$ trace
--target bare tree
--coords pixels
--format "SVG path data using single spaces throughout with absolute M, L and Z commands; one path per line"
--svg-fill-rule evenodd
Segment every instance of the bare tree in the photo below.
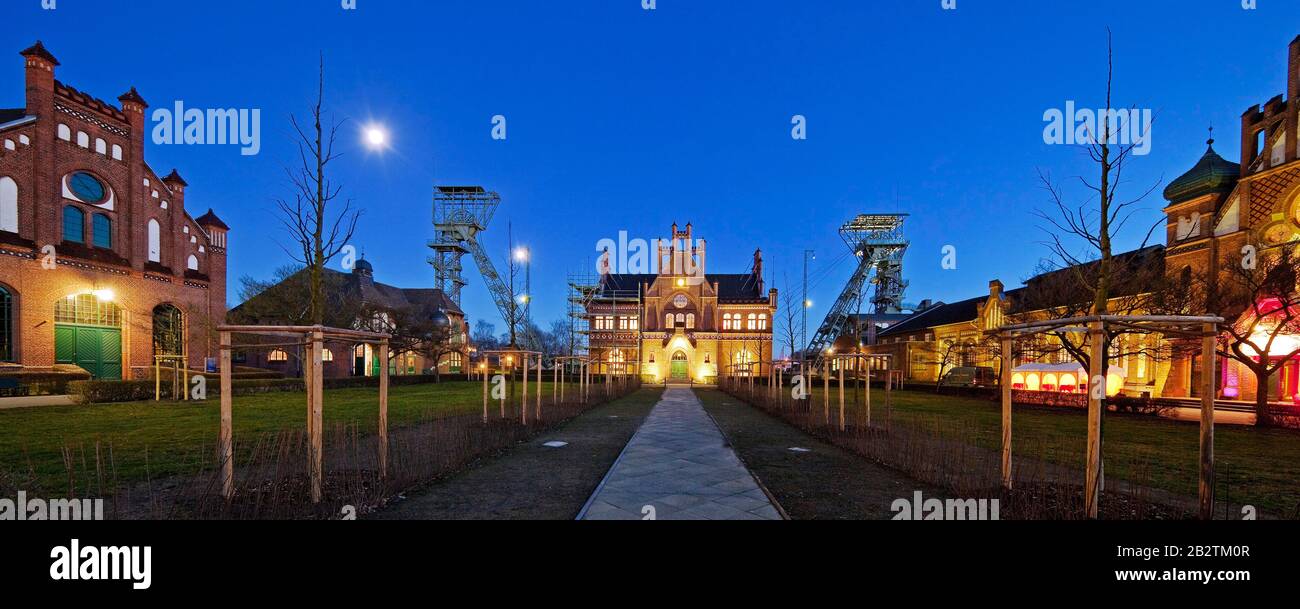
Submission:
M 325 301 L 323 278 L 325 266 L 344 249 L 354 233 L 361 211 L 352 209 L 352 200 L 345 200 L 341 210 L 333 211 L 342 187 L 332 182 L 327 175 L 328 165 L 339 156 L 333 151 L 340 123 L 333 123 L 327 134 L 322 126 L 324 99 L 324 61 L 322 56 L 320 63 L 317 100 L 311 111 L 312 124 L 310 132 L 304 130 L 295 116 L 290 119 L 299 140 L 298 145 L 301 166 L 295 170 L 285 169 L 295 191 L 292 201 L 278 198 L 277 203 L 281 223 L 296 244 L 295 249 L 284 248 L 287 254 L 309 270 L 309 296 L 307 322 L 312 325 L 322 325 L 325 315 Z
M 787 276 L 785 291 L 786 296 L 781 304 L 781 314 L 779 324 L 779 328 L 781 339 L 786 348 L 786 353 L 791 359 L 795 358 L 800 348 L 799 341 L 799 332 L 801 325 L 801 318 L 800 314 L 803 308 L 803 303 L 795 297 L 795 290 L 791 289 Z
M 1075 180 L 1090 194 L 1079 201 L 1071 201 L 1062 183 L 1053 179 L 1049 173 L 1040 170 L 1040 180 L 1051 201 L 1050 211 L 1037 210 L 1036 215 L 1045 222 L 1043 227 L 1048 236 L 1047 245 L 1056 259 L 1057 269 L 1067 274 L 1077 287 L 1073 292 L 1086 295 L 1087 315 L 1111 315 L 1117 271 L 1112 241 L 1142 208 L 1141 204 L 1160 185 L 1158 180 L 1138 196 L 1126 199 L 1119 194 L 1124 172 L 1135 151 L 1150 134 L 1150 126 L 1133 141 L 1125 143 L 1121 137 L 1123 125 L 1113 109 L 1114 56 L 1109 28 L 1107 34 L 1107 75 L 1104 111 L 1100 117 L 1099 133 L 1090 131 L 1085 138 L 1087 154 L 1098 170 L 1095 181 L 1080 175 Z M 1072 336 L 1064 331 L 1054 333 L 1086 369 L 1090 364 L 1087 332 Z M 1156 228 L 1163 222 L 1163 218 L 1148 229 L 1140 247 L 1145 248 Z M 1107 349 L 1117 333 L 1124 333 L 1123 329 L 1107 333 Z

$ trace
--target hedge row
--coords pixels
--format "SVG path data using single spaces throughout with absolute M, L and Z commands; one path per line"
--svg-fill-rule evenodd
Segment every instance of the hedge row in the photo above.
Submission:
M 21 396 L 63 395 L 68 393 L 68 386 L 71 382 L 89 380 L 92 376 L 83 370 L 78 369 L 74 371 L 33 371 L 21 370 L 0 372 L 0 379 L 17 382 L 18 388 L 0 390 L 0 397 Z
M 90 404 L 154 400 L 155 394 L 155 383 L 151 380 L 132 381 L 83 381 L 68 383 L 68 391 L 82 402 Z M 237 396 L 279 392 L 297 392 L 304 391 L 303 379 L 240 379 L 232 381 L 233 394 Z M 323 386 L 327 389 L 338 389 L 362 387 L 378 387 L 379 381 L 378 377 L 342 377 L 323 379 Z M 425 384 L 438 382 L 433 375 L 390 376 L 390 386 Z M 220 396 L 220 384 L 218 375 L 205 375 L 207 396 Z M 172 400 L 171 384 L 165 381 L 160 389 L 163 399 Z M 465 379 L 464 375 L 443 375 L 441 381 L 448 382 Z

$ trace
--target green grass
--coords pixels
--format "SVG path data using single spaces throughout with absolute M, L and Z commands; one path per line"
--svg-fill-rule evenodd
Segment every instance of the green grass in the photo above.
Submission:
M 61 493 L 67 489 L 67 475 L 62 452 L 65 446 L 85 451 L 89 469 L 93 472 L 95 443 L 99 442 L 105 458 L 111 445 L 120 483 L 145 479 L 147 450 L 148 477 L 155 477 L 192 472 L 202 451 L 213 451 L 219 430 L 219 401 L 202 402 L 140 402 L 83 406 L 25 408 L 0 411 L 0 475 L 8 471 L 21 480 L 34 470 L 38 489 Z M 477 382 L 393 386 L 389 392 L 389 428 L 398 428 L 428 419 L 482 412 L 482 384 Z M 270 393 L 236 397 L 232 406 L 236 445 L 245 449 L 262 434 L 306 427 L 306 406 L 304 393 Z M 323 424 L 327 430 L 339 424 L 354 424 L 364 433 L 377 429 L 378 398 L 376 388 L 354 388 L 325 391 Z M 543 383 L 542 396 L 551 399 L 551 383 Z M 535 395 L 536 385 L 529 383 L 530 398 Z M 491 403 L 491 412 L 498 412 L 499 405 Z
M 1218 424 L 1215 435 L 1219 502 L 1230 492 L 1233 505 L 1248 504 L 1279 516 L 1290 516 L 1300 503 L 1300 431 Z M 1104 453 L 1107 459 L 1107 475 L 1195 498 L 1199 447 L 1199 423 L 1108 412 L 1105 424 Z M 914 391 L 894 392 L 892 423 L 924 427 L 938 426 L 970 435 L 978 446 L 997 450 L 1001 444 L 1001 408 L 997 402 Z M 1017 408 L 1013 415 L 1013 456 L 1033 458 L 1081 469 L 1085 458 L 1086 420 L 1084 411 L 1038 408 Z M 872 390 L 873 422 L 884 418 L 883 390 Z M 830 405 L 832 421 L 838 416 L 838 392 L 832 385 Z M 853 421 L 852 387 L 845 389 L 849 422 Z M 816 386 L 812 397 L 815 410 L 822 407 L 821 385 Z

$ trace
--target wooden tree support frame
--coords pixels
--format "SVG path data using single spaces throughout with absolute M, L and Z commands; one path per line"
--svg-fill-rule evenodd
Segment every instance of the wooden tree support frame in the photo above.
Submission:
M 1224 318 L 1203 316 L 1102 315 L 1056 319 L 1009 325 L 987 332 L 998 336 L 1003 360 L 1001 376 L 1002 427 L 1001 470 L 1003 487 L 1009 490 L 1013 487 L 1012 453 L 1012 362 L 1010 357 L 1016 339 L 1061 331 L 1088 332 L 1091 350 L 1090 359 L 1085 468 L 1084 509 L 1086 518 L 1095 519 L 1099 516 L 1100 494 L 1104 481 L 1103 430 L 1105 398 L 1097 398 L 1091 387 L 1098 377 L 1105 378 L 1108 361 L 1104 337 L 1108 326 L 1122 328 L 1122 333 L 1149 333 L 1201 339 L 1202 370 L 1216 370 L 1216 344 L 1219 326 L 1224 323 Z M 1200 425 L 1198 488 L 1199 516 L 1205 520 L 1212 519 L 1215 499 L 1214 478 L 1215 474 L 1214 435 L 1215 374 L 1203 374 L 1203 382 Z
M 490 360 L 490 355 L 497 355 L 500 369 L 513 375 L 514 367 L 518 363 L 522 372 L 522 387 L 520 399 L 521 424 L 529 425 L 529 398 L 528 387 L 530 371 L 535 371 L 536 396 L 535 419 L 540 420 L 542 409 L 542 374 L 544 353 L 517 349 L 507 349 L 482 352 L 486 360 Z M 483 422 L 488 422 L 489 373 L 485 372 L 483 385 L 484 399 Z M 500 412 L 502 420 L 506 418 L 506 395 L 500 401 Z M 532 365 L 534 358 L 536 362 L 535 370 Z
M 378 406 L 378 468 L 381 479 L 386 479 L 388 471 L 388 399 L 389 377 L 388 352 L 391 335 L 387 334 L 317 326 L 218 326 L 220 357 L 220 430 L 218 446 L 218 458 L 221 464 L 221 484 L 223 496 L 227 501 L 234 497 L 233 408 L 231 354 L 234 349 L 249 350 L 275 348 L 283 345 L 259 344 L 233 345 L 231 335 L 238 334 L 300 338 L 306 340 L 292 345 L 309 347 L 309 357 L 304 358 L 304 383 L 307 399 L 307 425 L 309 444 L 308 476 L 312 503 L 319 503 L 322 498 L 323 456 L 323 344 L 326 339 L 343 339 L 349 342 L 379 345 L 378 357 L 383 364 L 380 368 Z

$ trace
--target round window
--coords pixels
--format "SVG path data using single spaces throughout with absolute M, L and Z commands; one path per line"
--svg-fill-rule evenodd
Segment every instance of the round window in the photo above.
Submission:
M 107 188 L 99 179 L 88 173 L 83 172 L 79 172 L 72 175 L 69 180 L 69 188 L 77 198 L 84 202 L 92 204 L 97 204 L 103 202 L 106 198 L 107 192 Z
M 688 306 L 689 302 L 688 298 L 683 294 L 677 294 L 673 300 L 674 307 L 681 309 Z

